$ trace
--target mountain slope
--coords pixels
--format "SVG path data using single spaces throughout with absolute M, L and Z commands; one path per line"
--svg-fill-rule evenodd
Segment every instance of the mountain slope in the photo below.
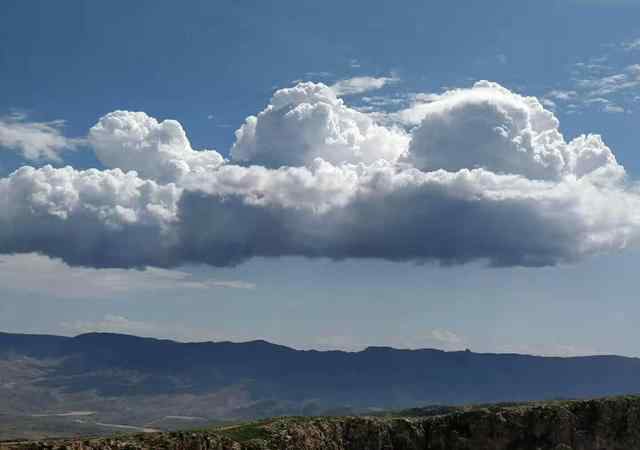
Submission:
M 340 410 L 357 411 L 404 408 L 422 404 L 456 404 L 567 398 L 584 398 L 640 392 L 640 359 L 615 356 L 556 358 L 508 354 L 480 354 L 466 351 L 448 352 L 433 349 L 409 350 L 375 347 L 360 352 L 302 351 L 262 341 L 239 343 L 185 343 L 115 334 L 94 333 L 70 337 L 7 334 L 0 333 L 0 414 L 23 415 L 77 411 L 94 411 L 102 420 L 141 426 L 168 416 L 196 416 L 210 420 L 225 418 L 241 419 L 288 414 L 316 414 Z

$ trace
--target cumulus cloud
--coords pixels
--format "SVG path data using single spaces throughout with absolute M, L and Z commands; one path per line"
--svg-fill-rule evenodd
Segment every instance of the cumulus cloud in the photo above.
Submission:
M 380 89 L 390 83 L 398 81 L 398 79 L 394 77 L 381 77 L 359 76 L 360 77 L 355 77 L 338 81 L 330 87 L 337 96 L 360 94 L 368 91 Z
M 640 195 L 599 135 L 586 135 L 567 141 L 560 131 L 558 119 L 535 98 L 518 95 L 494 83 L 480 82 L 471 88 L 454 90 L 428 99 L 418 125 L 409 131 L 379 123 L 371 116 L 349 107 L 325 84 L 305 83 L 276 91 L 264 111 L 248 118 L 237 132 L 230 161 L 224 161 L 216 152 L 192 150 L 181 126 L 173 120 L 160 122 L 141 113 L 115 112 L 100 119 L 89 135 L 99 157 L 111 169 L 78 171 L 72 168 L 22 168 L 0 182 L 0 252 L 38 252 L 60 258 L 69 264 L 99 267 L 175 266 L 186 263 L 202 263 L 218 266 L 234 265 L 254 257 L 294 256 L 342 258 L 379 258 L 396 261 L 436 261 L 446 265 L 481 260 L 497 266 L 540 266 L 575 261 L 592 254 L 626 247 L 637 241 L 640 228 Z
M 38 169 L 25 166 L 0 181 L 0 253 L 41 253 L 62 259 L 69 264 L 99 267 L 128 267 L 150 265 L 168 266 L 175 244 L 175 231 L 171 225 L 176 220 L 177 204 L 181 191 L 174 184 L 160 185 L 154 181 L 140 179 L 135 172 L 124 173 L 119 169 L 102 171 L 95 169 L 80 171 L 67 167 L 58 169 L 48 166 Z
M 300 83 L 294 87 L 276 91 L 266 109 L 255 116 L 248 117 L 245 122 L 236 132 L 236 141 L 231 150 L 231 157 L 234 161 L 262 165 L 267 167 L 300 166 L 311 164 L 317 157 L 333 164 L 356 163 L 371 163 L 380 159 L 394 161 L 407 150 L 409 137 L 404 131 L 379 125 L 368 115 L 346 106 L 342 99 L 338 98 L 332 89 L 322 83 Z
M 107 167 L 136 171 L 143 177 L 163 182 L 169 182 L 179 180 L 186 174 L 193 171 L 202 170 L 210 171 L 223 164 L 224 158 L 214 150 L 197 151 L 192 148 L 184 130 L 179 122 L 172 120 L 158 121 L 142 112 L 114 111 L 104 116 L 90 129 L 89 142 L 93 147 L 99 160 Z
M 493 265 L 543 265 L 575 260 L 586 254 L 624 246 L 636 231 L 637 217 L 632 211 L 639 206 L 636 198 L 612 189 L 600 189 L 585 179 L 554 183 L 531 180 L 512 175 L 499 175 L 480 169 L 471 170 L 422 172 L 416 169 L 398 170 L 387 165 L 363 170 L 349 169 L 356 180 L 351 191 L 343 193 L 344 202 L 331 204 L 324 210 L 315 211 L 301 203 L 288 206 L 281 202 L 241 196 L 221 197 L 188 191 L 183 195 L 181 206 L 183 230 L 189 233 L 185 248 L 190 258 L 216 265 L 235 264 L 253 256 L 278 256 L 282 255 L 327 256 L 333 258 L 381 258 L 400 261 L 412 260 L 417 261 L 436 260 L 448 264 L 462 263 L 478 259 L 488 259 Z M 310 171 L 308 181 L 313 184 L 314 173 Z
M 0 118 L 0 149 L 6 148 L 17 152 L 26 159 L 34 161 L 40 160 L 61 161 L 60 153 L 66 150 L 73 149 L 81 143 L 81 139 L 66 138 L 61 132 L 65 121 L 38 122 L 28 121 L 26 116 L 21 114 L 14 114 Z
M 517 174 L 532 179 L 560 179 L 567 175 L 585 175 L 585 161 L 597 159 L 597 170 L 608 176 L 621 176 L 624 170 L 617 163 L 613 154 L 598 137 L 593 136 L 567 143 L 559 129 L 559 122 L 552 112 L 546 110 L 536 98 L 519 96 L 494 83 L 479 82 L 471 89 L 450 91 L 422 108 L 423 117 L 421 123 L 414 131 L 407 159 L 413 166 L 425 170 L 443 169 L 452 172 L 464 169 L 483 168 L 496 173 Z

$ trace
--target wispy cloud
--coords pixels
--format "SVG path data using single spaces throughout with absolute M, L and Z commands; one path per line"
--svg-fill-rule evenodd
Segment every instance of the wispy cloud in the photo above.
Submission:
M 325 71 L 311 71 L 305 73 L 305 79 L 319 79 L 321 80 L 333 77 L 335 75 L 331 72 Z M 301 81 L 303 80 L 299 80 L 297 81 Z
M 557 89 L 549 92 L 545 95 L 545 98 L 550 98 L 554 100 L 559 100 L 568 101 L 576 98 L 577 94 L 576 90 L 561 90 Z
M 81 321 L 65 322 L 60 324 L 63 329 L 74 334 L 79 334 L 93 332 L 109 332 L 140 335 L 145 336 L 155 335 L 158 330 L 158 325 L 149 322 L 132 320 L 124 316 L 112 314 L 106 314 L 103 318 L 95 321 L 89 321 L 85 320 Z
M 18 254 L 20 255 L 3 256 L 0 260 L 3 268 L 0 272 L 0 285 L 4 291 L 28 292 L 61 298 L 78 299 L 110 299 L 142 293 L 166 292 L 174 290 L 183 292 L 187 290 L 194 293 L 211 289 L 238 289 L 251 290 L 256 288 L 256 284 L 241 280 L 224 280 L 195 278 L 190 272 L 149 267 L 145 270 L 117 269 L 105 269 L 99 270 L 81 267 L 70 267 L 61 261 L 34 254 Z
M 174 340 L 184 342 L 226 341 L 241 342 L 255 339 L 254 335 L 237 333 L 237 331 L 226 330 L 216 327 L 215 331 L 209 329 L 172 321 L 170 322 L 133 319 L 124 315 L 111 313 L 97 319 L 85 320 L 76 320 L 66 321 L 59 324 L 60 330 L 66 334 L 75 335 L 94 332 L 115 333 Z
M 393 123 L 399 123 L 408 126 L 413 126 L 419 124 L 425 116 L 430 104 L 443 98 L 441 94 L 433 93 L 414 93 L 408 95 L 405 107 L 386 115 L 386 118 Z
M 217 281 L 213 281 L 209 281 L 205 282 L 205 285 L 212 287 L 228 288 L 235 289 L 247 289 L 251 290 L 256 288 L 256 284 L 238 280 L 227 280 Z
M 38 160 L 61 161 L 60 153 L 73 149 L 85 141 L 82 139 L 65 137 L 62 132 L 65 122 L 60 120 L 45 122 L 36 122 L 27 120 L 27 115 L 16 113 L 0 117 L 0 147 L 18 152 L 26 159 L 34 161 Z
M 324 350 L 334 350 L 359 351 L 367 347 L 379 345 L 389 346 L 402 349 L 416 349 L 433 348 L 450 351 L 464 350 L 467 346 L 467 339 L 463 336 L 451 330 L 444 328 L 436 328 L 432 329 L 428 329 L 422 332 L 409 334 L 400 334 L 393 336 L 386 336 L 383 343 L 378 339 L 370 339 L 360 336 L 355 336 L 338 332 L 324 335 L 317 338 L 315 345 L 310 346 L 314 348 Z
M 627 51 L 640 50 L 640 38 L 630 40 L 622 43 L 622 48 Z
M 458 345 L 464 343 L 464 338 L 463 338 L 454 332 L 446 329 L 435 329 L 430 331 L 429 337 L 435 341 L 443 344 L 450 345 Z
M 590 356 L 604 353 L 594 348 L 570 344 L 556 343 L 558 344 L 511 344 L 502 346 L 497 349 L 497 352 L 502 353 L 512 353 L 532 355 L 554 357 Z
M 544 104 L 554 109 L 559 109 L 569 113 L 578 113 L 589 108 L 594 108 L 606 113 L 618 113 L 631 112 L 633 104 L 631 100 L 640 93 L 640 64 L 633 63 L 629 54 L 630 50 L 640 49 L 640 38 L 621 43 L 602 46 L 607 49 L 607 54 L 592 57 L 584 61 L 578 62 L 572 66 L 571 85 L 550 90 L 542 98 Z
M 616 114 L 617 113 L 622 113 L 626 112 L 625 108 L 621 106 L 613 104 L 608 104 L 603 107 L 604 112 Z
M 379 89 L 390 83 L 398 82 L 400 80 L 396 77 L 381 77 L 359 76 L 351 78 L 340 80 L 333 84 L 331 88 L 337 96 L 360 94 L 366 92 Z
M 605 96 L 622 91 L 640 87 L 640 64 L 635 64 L 626 67 L 620 72 L 601 77 L 581 79 L 577 80 L 576 86 L 586 92 L 589 97 L 600 96 Z

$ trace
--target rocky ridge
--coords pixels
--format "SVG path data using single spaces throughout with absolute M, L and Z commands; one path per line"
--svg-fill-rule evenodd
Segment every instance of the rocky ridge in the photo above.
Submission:
M 459 408 L 453 412 L 441 415 L 437 409 L 412 410 L 401 414 L 376 417 L 361 417 L 281 418 L 210 430 L 180 432 L 140 434 L 110 438 L 44 441 L 0 444 L 1 450 L 259 450 L 535 450 L 640 450 L 640 397 L 628 396 L 593 400 L 546 402 L 507 406 L 492 406 Z

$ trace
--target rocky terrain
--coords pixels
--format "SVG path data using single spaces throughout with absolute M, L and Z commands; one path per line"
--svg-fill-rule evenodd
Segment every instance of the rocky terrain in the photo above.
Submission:
M 108 438 L 44 441 L 0 444 L 1 450 L 113 450 L 117 449 L 140 450 L 391 450 L 627 450 L 640 449 L 640 398 L 630 396 L 592 400 L 536 403 L 506 406 L 461 407 L 444 414 L 437 408 L 416 409 L 396 414 L 368 417 L 282 418 L 208 430 L 141 434 Z

